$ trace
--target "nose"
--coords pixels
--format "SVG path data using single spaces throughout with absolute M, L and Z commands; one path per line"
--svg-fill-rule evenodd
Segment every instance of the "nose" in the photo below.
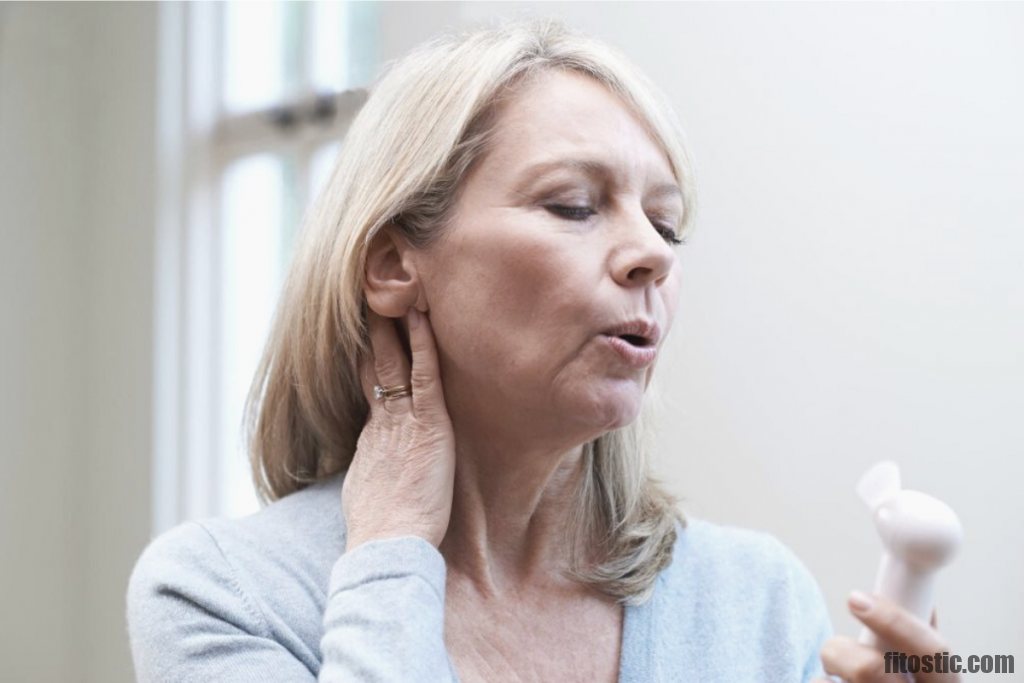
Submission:
M 623 217 L 622 230 L 617 232 L 619 242 L 612 258 L 612 273 L 615 280 L 623 287 L 646 287 L 650 285 L 660 286 L 670 273 L 676 258 L 675 252 L 642 211 L 634 211 Z

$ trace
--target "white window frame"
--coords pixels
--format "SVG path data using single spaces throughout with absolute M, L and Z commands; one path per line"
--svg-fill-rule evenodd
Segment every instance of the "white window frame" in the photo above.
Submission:
M 220 184 L 225 170 L 235 160 L 254 153 L 269 152 L 292 158 L 297 175 L 296 199 L 304 209 L 311 202 L 309 170 L 313 156 L 321 146 L 340 140 L 366 97 L 365 90 L 354 90 L 318 96 L 309 85 L 298 97 L 261 110 L 242 114 L 225 114 L 220 105 L 224 3 L 161 3 L 158 123 L 158 212 L 155 263 L 153 466 L 152 477 L 153 531 L 157 534 L 185 520 L 222 514 L 219 427 L 220 288 L 217 266 L 220 260 Z M 300 124 L 286 131 L 271 119 L 282 115 L 309 121 L 317 104 L 335 107 L 331 123 Z M 309 32 L 312 12 L 304 10 Z M 308 62 L 301 71 L 309 74 Z

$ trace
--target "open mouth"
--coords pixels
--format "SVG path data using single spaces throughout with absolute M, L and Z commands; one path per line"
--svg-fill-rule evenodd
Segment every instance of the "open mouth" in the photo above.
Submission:
M 636 318 L 631 321 L 619 324 L 604 331 L 604 335 L 621 344 L 623 350 L 630 349 L 635 349 L 639 351 L 645 351 L 656 350 L 658 341 L 663 334 L 657 328 L 657 324 L 642 318 Z
M 645 337 L 639 335 L 629 334 L 624 334 L 617 337 L 636 347 L 645 347 L 650 345 L 649 340 Z
M 605 335 L 608 345 L 625 365 L 636 370 L 647 368 L 654 362 L 658 352 L 657 347 L 649 337 L 632 333 Z

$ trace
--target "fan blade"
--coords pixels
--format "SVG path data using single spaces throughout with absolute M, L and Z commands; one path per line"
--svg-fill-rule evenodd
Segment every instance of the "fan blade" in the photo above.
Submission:
M 901 489 L 900 471 L 898 465 L 891 461 L 882 461 L 873 466 L 861 477 L 856 488 L 857 494 L 872 511 L 880 504 Z

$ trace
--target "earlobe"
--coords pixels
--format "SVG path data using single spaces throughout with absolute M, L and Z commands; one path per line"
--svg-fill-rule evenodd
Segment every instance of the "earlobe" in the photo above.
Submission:
M 373 238 L 368 250 L 364 285 L 368 307 L 384 317 L 397 318 L 404 316 L 414 303 L 419 308 L 423 298 L 412 250 L 397 232 L 391 224 L 383 227 Z

